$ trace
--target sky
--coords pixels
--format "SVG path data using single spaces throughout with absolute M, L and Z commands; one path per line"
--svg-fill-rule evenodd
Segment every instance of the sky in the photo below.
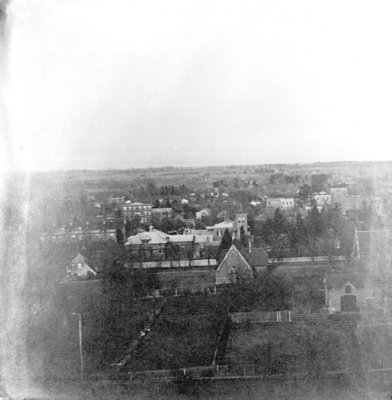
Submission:
M 354 1 L 274 0 L 220 1 L 44 0 L 12 0 L 8 8 L 7 55 L 0 80 L 5 125 L 0 154 L 0 168 L 36 170 L 128 168 L 139 167 L 282 163 L 299 163 L 342 160 L 391 160 L 392 106 L 392 25 L 390 21 L 392 6 L 389 1 Z

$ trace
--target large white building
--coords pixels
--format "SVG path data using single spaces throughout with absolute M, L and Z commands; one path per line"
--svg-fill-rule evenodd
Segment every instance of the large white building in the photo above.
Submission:
M 331 194 L 327 194 L 326 192 L 322 191 L 323 192 L 315 193 L 314 198 L 316 201 L 318 206 L 323 206 L 332 204 L 332 201 Z
M 287 209 L 294 208 L 295 206 L 295 202 L 294 198 L 285 198 L 281 197 L 279 198 L 267 198 L 267 209 Z
M 122 209 L 125 218 L 127 218 L 132 219 L 136 217 L 140 217 L 140 222 L 143 223 L 149 223 L 151 220 L 152 209 L 152 205 L 150 204 L 146 204 L 137 202 L 133 203 L 129 200 L 128 200 L 123 204 Z

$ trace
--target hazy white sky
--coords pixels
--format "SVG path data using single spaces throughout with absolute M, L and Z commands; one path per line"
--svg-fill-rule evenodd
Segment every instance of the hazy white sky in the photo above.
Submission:
M 7 134 L 12 145 L 4 151 L 13 155 L 14 165 L 36 169 L 91 168 L 119 168 L 167 165 L 193 165 L 308 162 L 334 160 L 391 159 L 392 107 L 391 1 L 250 1 L 234 1 L 28 0 L 14 0 L 10 6 L 10 29 L 8 71 L 3 79 L 7 121 Z M 2 157 L 2 169 L 11 164 L 9 159 Z

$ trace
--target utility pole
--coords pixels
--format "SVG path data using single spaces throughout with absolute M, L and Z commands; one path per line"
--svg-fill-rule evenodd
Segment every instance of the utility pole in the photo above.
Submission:
M 324 276 L 324 285 L 325 301 L 325 307 L 329 308 L 328 307 L 328 295 L 327 286 L 326 279 Z
M 84 363 L 83 350 L 82 331 L 82 314 L 80 313 L 73 313 L 70 315 L 74 315 L 78 316 L 78 322 L 79 342 L 79 346 L 80 366 L 80 379 L 83 380 L 84 378 Z

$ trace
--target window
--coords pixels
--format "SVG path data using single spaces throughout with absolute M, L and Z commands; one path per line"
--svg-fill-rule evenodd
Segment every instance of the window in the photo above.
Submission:
M 83 263 L 79 262 L 78 262 L 77 266 L 78 264 L 78 269 L 81 269 L 82 268 L 82 264 Z
M 345 294 L 351 294 L 352 292 L 352 287 L 350 285 L 346 285 L 345 288 Z

